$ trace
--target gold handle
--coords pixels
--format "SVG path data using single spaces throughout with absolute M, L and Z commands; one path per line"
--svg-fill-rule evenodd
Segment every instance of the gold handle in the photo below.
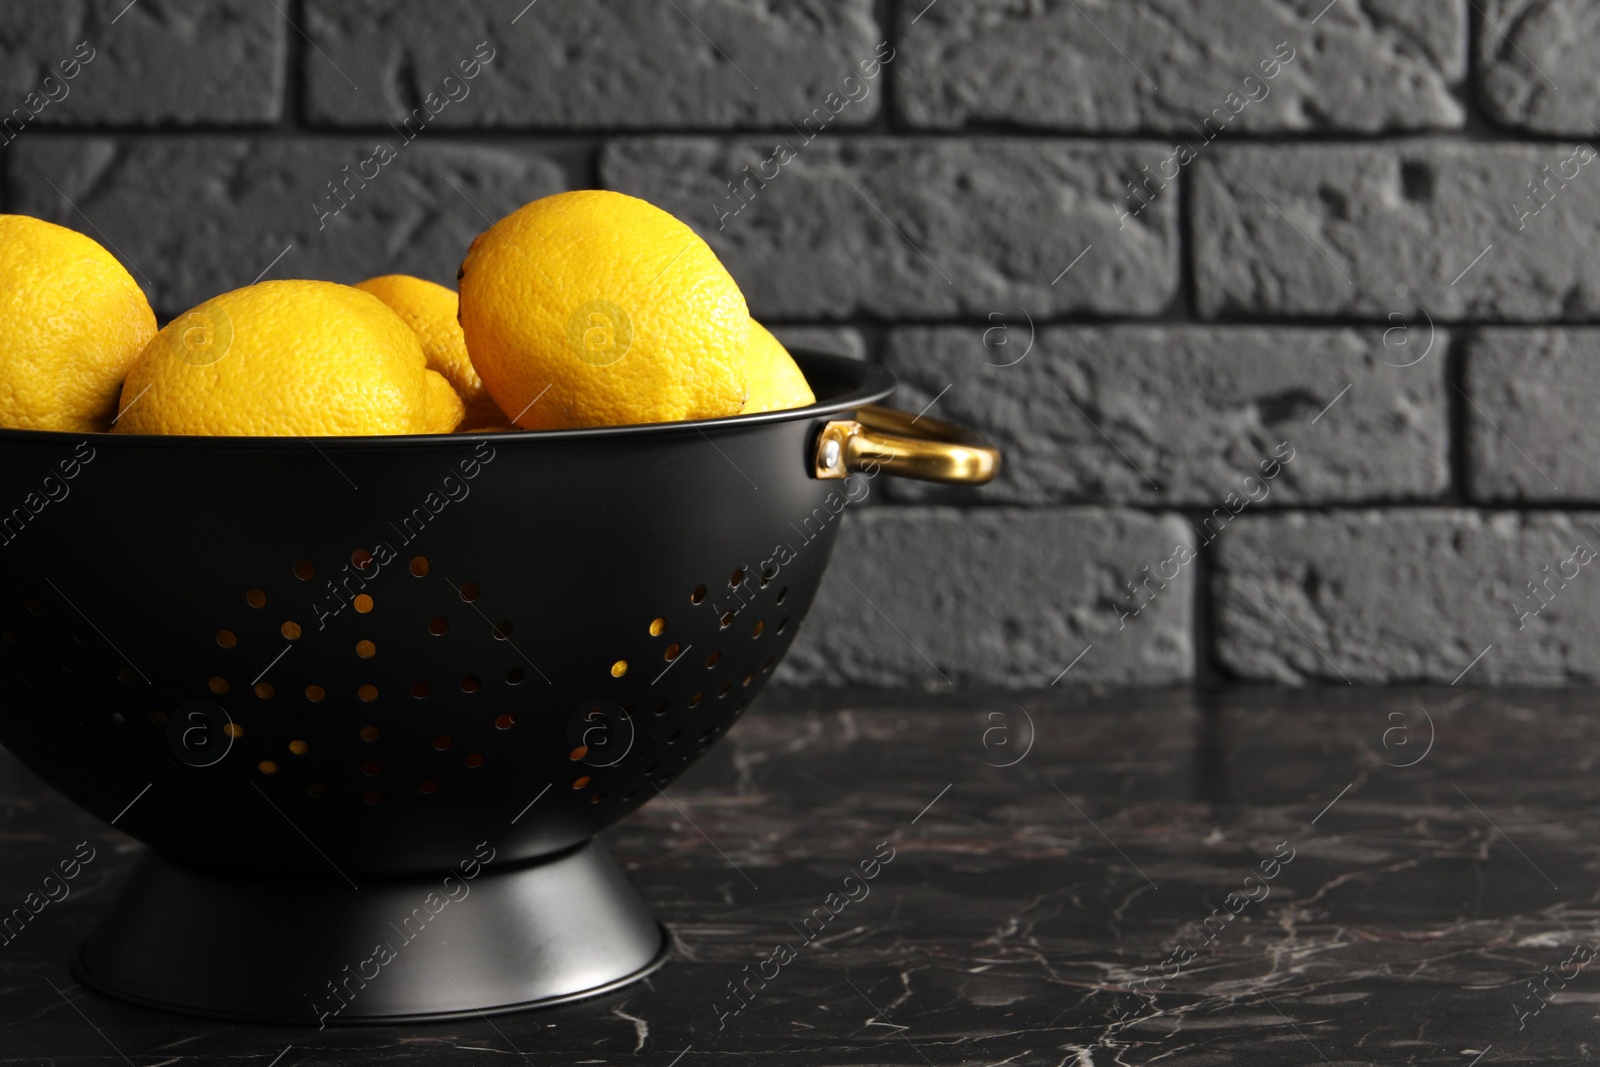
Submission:
M 975 485 L 990 482 L 998 472 L 1002 453 L 978 433 L 954 425 L 876 405 L 861 406 L 853 420 L 833 420 L 824 425 L 818 440 L 814 460 L 816 477 L 826 480 L 844 479 L 851 473 L 876 467 L 894 475 L 934 482 Z

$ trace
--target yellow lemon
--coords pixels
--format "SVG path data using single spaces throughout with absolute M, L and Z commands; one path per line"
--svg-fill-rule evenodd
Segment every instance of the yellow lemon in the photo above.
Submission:
M 332 282 L 277 279 L 214 296 L 168 324 L 147 344 L 124 383 L 116 431 L 131 433 L 266 436 L 311 436 L 448 433 L 460 422 L 464 405 L 446 379 L 428 368 L 418 339 L 406 323 L 375 296 Z
M 460 271 L 460 318 L 473 364 L 502 410 L 524 429 L 550 429 L 730 416 L 741 412 L 747 384 L 744 358 L 750 320 L 743 295 L 709 246 L 685 224 L 643 200 L 610 191 L 584 190 L 553 195 L 523 206 L 474 240 Z
M 142 291 L 124 267 L 96 241 L 75 231 L 28 216 L 0 215 L 0 427 L 81 432 L 106 430 L 114 416 L 119 388 L 128 369 L 156 331 L 156 319 Z
M 409 325 L 420 342 L 429 367 L 449 381 L 466 406 L 462 429 L 478 429 L 504 424 L 506 420 L 471 363 L 458 317 L 458 296 L 453 290 L 429 281 L 408 275 L 393 274 L 371 278 L 354 286 L 379 298 Z
M 815 396 L 803 374 L 786 349 L 768 330 L 752 319 L 747 350 L 748 380 L 748 395 L 744 409 L 745 414 L 802 407 L 815 403 Z

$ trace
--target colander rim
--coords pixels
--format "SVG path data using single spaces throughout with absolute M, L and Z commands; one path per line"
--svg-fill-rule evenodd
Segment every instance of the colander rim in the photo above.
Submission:
M 790 349 L 809 381 L 832 379 L 840 381 L 844 391 L 830 399 L 799 408 L 708 419 L 561 430 L 523 430 L 404 435 L 329 436 L 325 437 L 172 435 L 11 429 L 0 428 L 0 447 L 7 443 L 37 443 L 88 438 L 96 448 L 160 448 L 229 451 L 318 449 L 327 450 L 421 448 L 489 442 L 495 445 L 559 443 L 581 440 L 611 440 L 642 436 L 732 431 L 759 425 L 812 419 L 848 411 L 885 399 L 896 388 L 896 379 L 886 368 L 862 360 L 801 349 Z

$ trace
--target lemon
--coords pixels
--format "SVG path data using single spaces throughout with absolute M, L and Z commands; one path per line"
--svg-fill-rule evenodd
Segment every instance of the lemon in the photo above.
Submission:
M 101 245 L 83 234 L 39 219 L 16 215 L 0 215 L 0 427 L 81 432 L 106 430 L 115 412 L 118 390 L 127 370 L 156 331 L 156 320 L 146 298 L 126 269 Z
M 212 297 L 166 325 L 146 346 L 125 381 L 115 431 L 131 433 L 268 436 L 367 435 L 450 432 L 460 421 L 464 406 L 447 379 L 427 367 L 419 340 L 404 321 L 375 296 L 333 282 L 275 279 Z
M 768 330 L 752 318 L 747 350 L 748 394 L 744 409 L 745 414 L 802 407 L 815 403 L 815 396 L 803 374 L 786 349 Z
M 460 396 L 466 408 L 462 429 L 479 429 L 504 424 L 506 420 L 471 363 L 458 317 L 458 296 L 454 291 L 435 283 L 408 275 L 394 274 L 370 278 L 354 286 L 379 298 L 410 326 L 421 344 L 429 368 L 441 374 Z
M 502 410 L 524 429 L 550 429 L 730 416 L 742 410 L 746 388 L 745 350 L 749 332 L 749 311 L 738 287 L 707 244 L 674 216 L 640 199 L 610 191 L 586 190 L 557 194 L 526 204 L 475 239 L 460 272 L 460 320 L 472 362 Z

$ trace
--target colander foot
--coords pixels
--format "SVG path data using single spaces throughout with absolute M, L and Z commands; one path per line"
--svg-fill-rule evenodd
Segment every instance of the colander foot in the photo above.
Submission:
M 607 992 L 647 975 L 666 959 L 665 935 L 604 849 L 592 840 L 555 857 L 513 866 L 487 862 L 433 875 L 342 880 L 249 877 L 183 867 L 151 851 L 141 860 L 107 915 L 82 946 L 72 969 L 79 982 L 108 995 L 150 1007 L 227 1020 L 324 1026 L 446 1019 L 546 1006 Z

